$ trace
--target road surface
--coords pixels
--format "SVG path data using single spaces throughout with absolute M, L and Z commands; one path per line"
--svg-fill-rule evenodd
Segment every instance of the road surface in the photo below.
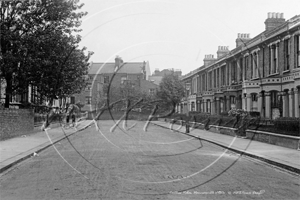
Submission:
M 144 122 L 128 121 L 127 128 L 123 129 L 122 124 L 113 131 L 109 131 L 115 123 L 111 121 L 99 121 L 99 132 L 94 125 L 83 131 L 73 135 L 50 148 L 16 166 L 0 177 L 1 200 L 10 199 L 124 199 L 132 200 L 139 199 L 168 199 L 172 200 L 179 199 L 299 199 L 299 176 L 284 171 L 246 157 L 242 157 L 218 146 L 185 135 L 152 125 L 149 126 L 147 132 L 143 131 Z

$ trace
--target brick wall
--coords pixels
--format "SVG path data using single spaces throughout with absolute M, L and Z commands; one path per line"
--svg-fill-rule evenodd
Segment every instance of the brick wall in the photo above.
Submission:
M 34 115 L 33 110 L 23 109 L 0 109 L 0 140 L 3 140 L 22 135 L 29 132 L 34 130 Z

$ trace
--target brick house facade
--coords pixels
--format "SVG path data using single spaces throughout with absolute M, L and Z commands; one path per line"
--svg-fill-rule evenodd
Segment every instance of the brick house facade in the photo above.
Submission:
M 181 79 L 186 86 L 187 96 L 177 108 L 179 112 L 185 113 L 188 111 L 194 111 L 205 112 L 213 114 L 226 112 L 233 108 L 241 108 L 248 111 L 259 111 L 262 117 L 274 119 L 279 116 L 284 117 L 299 117 L 300 113 L 299 103 L 300 75 L 300 14 L 288 20 L 285 20 L 282 13 L 268 13 L 268 17 L 265 21 L 265 31 L 251 39 L 248 34 L 238 34 L 236 41 L 236 48 L 230 50 L 225 46 L 219 46 L 216 59 L 211 55 L 206 55 L 204 59 L 204 65 L 185 75 Z
M 80 93 L 81 94 L 74 95 L 76 102 L 82 102 L 85 106 L 81 109 L 89 111 L 93 110 L 97 107 L 97 103 L 102 96 L 100 95 L 106 95 L 102 92 L 104 87 L 110 84 L 110 88 L 118 88 L 122 87 L 127 84 L 129 84 L 136 89 L 142 92 L 149 94 L 154 94 L 159 86 L 153 83 L 148 80 L 149 79 L 150 71 L 149 62 L 124 62 L 121 58 L 117 56 L 114 63 L 91 63 L 88 75 L 88 84 L 85 90 Z

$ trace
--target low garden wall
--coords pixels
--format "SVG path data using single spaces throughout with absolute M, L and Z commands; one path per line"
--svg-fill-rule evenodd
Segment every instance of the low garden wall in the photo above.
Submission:
M 34 130 L 34 113 L 32 109 L 0 109 L 0 140 L 5 140 L 14 137 L 19 136 Z
M 214 125 L 210 125 L 209 127 L 209 131 L 222 134 L 233 136 L 235 137 L 237 135 L 238 129 L 234 128 L 219 126 Z
M 267 132 L 262 131 L 250 130 L 246 130 L 246 136 L 248 139 L 252 139 L 258 141 L 271 144 L 280 146 L 293 149 L 297 149 L 300 150 L 300 137 L 294 136 L 284 135 Z
M 293 149 L 297 149 L 300 150 L 300 137 L 298 136 L 285 135 L 276 133 L 274 133 L 263 131 L 247 129 L 242 130 L 242 133 L 236 128 L 214 125 L 208 125 L 209 131 L 221 134 L 229 135 L 234 137 L 237 136 L 243 136 L 247 138 L 247 139 L 251 139 L 262 142 L 275 145 Z M 170 123 L 181 124 L 185 126 L 185 121 L 167 118 L 159 118 L 159 121 L 162 121 Z M 205 129 L 205 124 L 197 122 L 189 122 L 190 128 Z

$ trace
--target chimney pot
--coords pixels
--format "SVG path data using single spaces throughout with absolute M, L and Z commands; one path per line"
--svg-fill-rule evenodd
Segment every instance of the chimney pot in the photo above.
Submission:
M 284 23 L 285 21 L 285 19 L 283 17 L 283 13 L 277 13 L 274 12 L 270 13 L 270 14 L 272 18 L 273 19 L 269 19 L 269 17 L 265 22 L 265 26 L 267 31 L 271 30 L 280 25 Z
M 271 14 L 272 13 L 268 12 L 268 18 L 271 18 Z

